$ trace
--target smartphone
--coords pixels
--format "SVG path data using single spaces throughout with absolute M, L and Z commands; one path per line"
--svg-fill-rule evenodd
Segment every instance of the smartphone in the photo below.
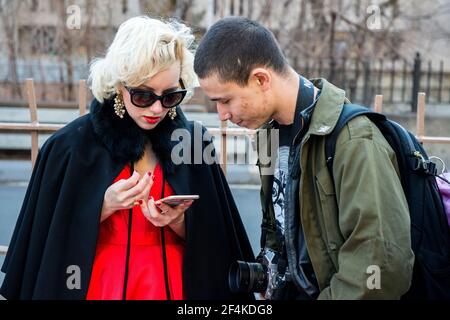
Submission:
M 172 195 L 174 196 L 169 196 L 159 200 L 157 201 L 160 201 L 172 207 L 178 206 L 179 205 L 186 201 L 195 200 L 199 199 L 199 196 L 197 195 Z

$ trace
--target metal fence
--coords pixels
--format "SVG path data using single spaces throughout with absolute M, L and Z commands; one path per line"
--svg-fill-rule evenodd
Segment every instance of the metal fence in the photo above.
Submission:
M 418 92 L 426 92 L 426 103 L 450 104 L 450 72 L 445 72 L 443 60 L 434 64 L 430 61 L 423 61 L 418 52 L 413 59 L 386 58 L 373 60 L 350 59 L 346 58 L 317 60 L 301 59 L 294 59 L 293 64 L 300 74 L 307 76 L 308 78 L 323 77 L 346 91 L 348 97 L 352 102 L 371 106 L 373 95 L 382 94 L 386 103 L 393 104 L 410 104 L 412 111 L 416 112 Z
M 345 57 L 325 59 L 305 56 L 300 58 L 294 57 L 291 62 L 294 68 L 301 74 L 309 78 L 323 77 L 346 91 L 348 97 L 352 102 L 371 106 L 374 94 L 383 94 L 385 104 L 410 104 L 412 111 L 416 112 L 418 92 L 426 92 L 426 103 L 450 104 L 450 72 L 445 70 L 444 61 L 424 61 L 420 54 L 416 54 L 410 58 L 354 59 Z M 53 61 L 42 62 L 18 61 L 17 66 L 17 78 L 20 83 L 27 78 L 35 79 L 36 93 L 40 100 L 50 101 L 75 99 L 77 82 L 81 79 L 85 79 L 88 74 L 88 65 L 83 61 L 74 61 L 69 73 L 67 65 Z M 10 78 L 9 65 L 4 61 L 0 61 L 0 82 L 3 89 L 0 93 L 5 97 L 14 97 L 21 96 L 21 91 L 17 83 L 12 82 Z

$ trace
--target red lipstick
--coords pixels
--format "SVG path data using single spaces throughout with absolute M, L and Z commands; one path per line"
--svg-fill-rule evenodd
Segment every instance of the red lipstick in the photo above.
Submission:
M 144 116 L 144 118 L 147 122 L 151 124 L 155 124 L 159 122 L 161 118 L 162 117 L 154 117 Z

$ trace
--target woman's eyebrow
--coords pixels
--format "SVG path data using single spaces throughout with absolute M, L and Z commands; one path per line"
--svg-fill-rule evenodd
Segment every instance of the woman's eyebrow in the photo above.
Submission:
M 155 89 L 151 87 L 145 85 L 141 85 L 136 88 L 141 89 L 147 89 L 153 92 L 155 91 Z M 174 87 L 173 87 L 166 89 L 162 91 L 163 94 L 166 93 L 173 91 L 177 89 L 180 89 L 178 88 L 180 87 L 176 86 Z
M 164 95 L 164 93 L 168 93 L 174 91 L 178 89 L 180 89 L 177 85 L 176 87 L 172 87 L 164 90 L 163 93 Z

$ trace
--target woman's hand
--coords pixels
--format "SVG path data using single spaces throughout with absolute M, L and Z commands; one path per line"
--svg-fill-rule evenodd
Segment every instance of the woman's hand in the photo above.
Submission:
M 185 225 L 184 220 L 185 216 L 185 212 L 192 204 L 194 200 L 187 201 L 177 206 L 173 207 L 165 204 L 160 201 L 154 201 L 153 196 L 148 202 L 144 201 L 141 205 L 141 208 L 144 215 L 152 224 L 158 227 L 162 227 L 167 225 L 176 233 L 183 239 L 185 238 Z
M 141 177 L 138 172 L 134 171 L 133 175 L 129 178 L 119 180 L 108 188 L 105 192 L 100 222 L 102 222 L 115 212 L 124 209 L 129 209 L 139 204 L 146 202 L 143 199 L 147 200 L 153 182 L 153 178 L 150 171 Z

